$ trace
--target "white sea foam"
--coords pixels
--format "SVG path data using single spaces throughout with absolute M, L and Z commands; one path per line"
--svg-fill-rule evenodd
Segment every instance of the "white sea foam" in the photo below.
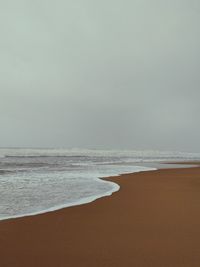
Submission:
M 119 186 L 115 183 L 100 179 L 99 178 L 118 175 L 124 173 L 130 173 L 151 170 L 154 168 L 139 166 L 135 166 L 136 162 L 165 161 L 170 160 L 197 159 L 200 155 L 194 154 L 154 152 L 122 151 L 75 150 L 27 149 L 0 149 L 0 220 L 38 214 L 59 209 L 66 207 L 87 203 L 101 197 L 110 195 L 119 190 Z
M 101 194 L 83 198 L 78 200 L 74 200 L 74 201 L 63 204 L 58 205 L 50 207 L 50 208 L 38 210 L 34 212 L 30 212 L 13 215 L 2 217 L 0 217 L 0 220 L 4 220 L 17 218 L 42 214 L 49 212 L 54 211 L 65 208 L 75 206 L 81 205 L 92 202 L 99 198 L 112 195 L 112 194 L 120 189 L 120 187 L 118 184 L 111 182 L 107 181 L 108 184 L 108 182 L 113 185 L 111 186 L 113 187 L 112 190 L 106 192 Z
M 111 176 L 116 176 L 120 173 L 124 173 L 144 171 L 150 170 L 152 168 L 139 167 L 135 166 L 127 168 L 127 167 L 116 168 L 115 170 L 106 167 L 104 170 L 96 169 L 92 171 L 58 172 L 57 171 L 42 173 L 35 173 L 35 172 L 27 174 L 26 172 L 19 174 L 1 176 L 1 185 L 0 194 L 1 198 L 0 215 L 1 220 L 37 214 L 62 208 L 87 203 L 96 200 L 96 199 L 104 196 L 108 196 L 119 190 L 119 186 L 115 183 L 105 180 L 99 179 L 101 178 Z

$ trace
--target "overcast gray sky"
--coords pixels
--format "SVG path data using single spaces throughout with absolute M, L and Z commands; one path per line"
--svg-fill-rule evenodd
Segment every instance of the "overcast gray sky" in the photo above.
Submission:
M 200 0 L 194 0 L 87 0 L 0 0 L 0 146 L 75 147 L 100 148 L 151 149 L 191 151 L 200 151 L 200 125 L 199 121 L 200 111 L 200 51 Z

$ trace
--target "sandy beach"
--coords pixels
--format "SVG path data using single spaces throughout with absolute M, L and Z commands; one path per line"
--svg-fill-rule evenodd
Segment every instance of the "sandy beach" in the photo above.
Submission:
M 152 267 L 195 267 L 200 266 L 200 167 L 195 168 L 169 169 L 137 173 L 109 179 L 121 185 L 121 190 L 109 197 L 105 197 L 88 204 L 64 209 L 40 215 L 4 221 L 0 221 L 0 267 L 7 267 L 107 267 Z

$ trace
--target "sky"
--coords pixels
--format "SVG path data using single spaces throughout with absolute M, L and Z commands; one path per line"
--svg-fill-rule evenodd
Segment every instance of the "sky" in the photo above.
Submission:
M 79 0 L 0 0 L 0 147 L 71 147 L 109 149 L 149 149 L 200 152 L 200 125 L 199 121 L 200 109 L 200 73 L 200 1 L 196 0 Z

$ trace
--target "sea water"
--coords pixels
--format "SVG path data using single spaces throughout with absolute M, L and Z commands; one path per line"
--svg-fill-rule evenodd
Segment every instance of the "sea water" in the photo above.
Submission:
M 70 149 L 23 149 L 17 148 L 15 149 L 0 149 L 0 220 L 42 213 L 62 208 L 90 202 L 101 197 L 110 195 L 114 192 L 119 190 L 119 185 L 112 182 L 100 179 L 103 177 L 114 176 L 125 173 L 130 173 L 151 170 L 155 169 L 143 166 L 138 166 L 140 163 L 157 162 L 163 161 L 194 160 L 200 159 L 200 154 L 173 152 L 143 151 L 133 151 Z

